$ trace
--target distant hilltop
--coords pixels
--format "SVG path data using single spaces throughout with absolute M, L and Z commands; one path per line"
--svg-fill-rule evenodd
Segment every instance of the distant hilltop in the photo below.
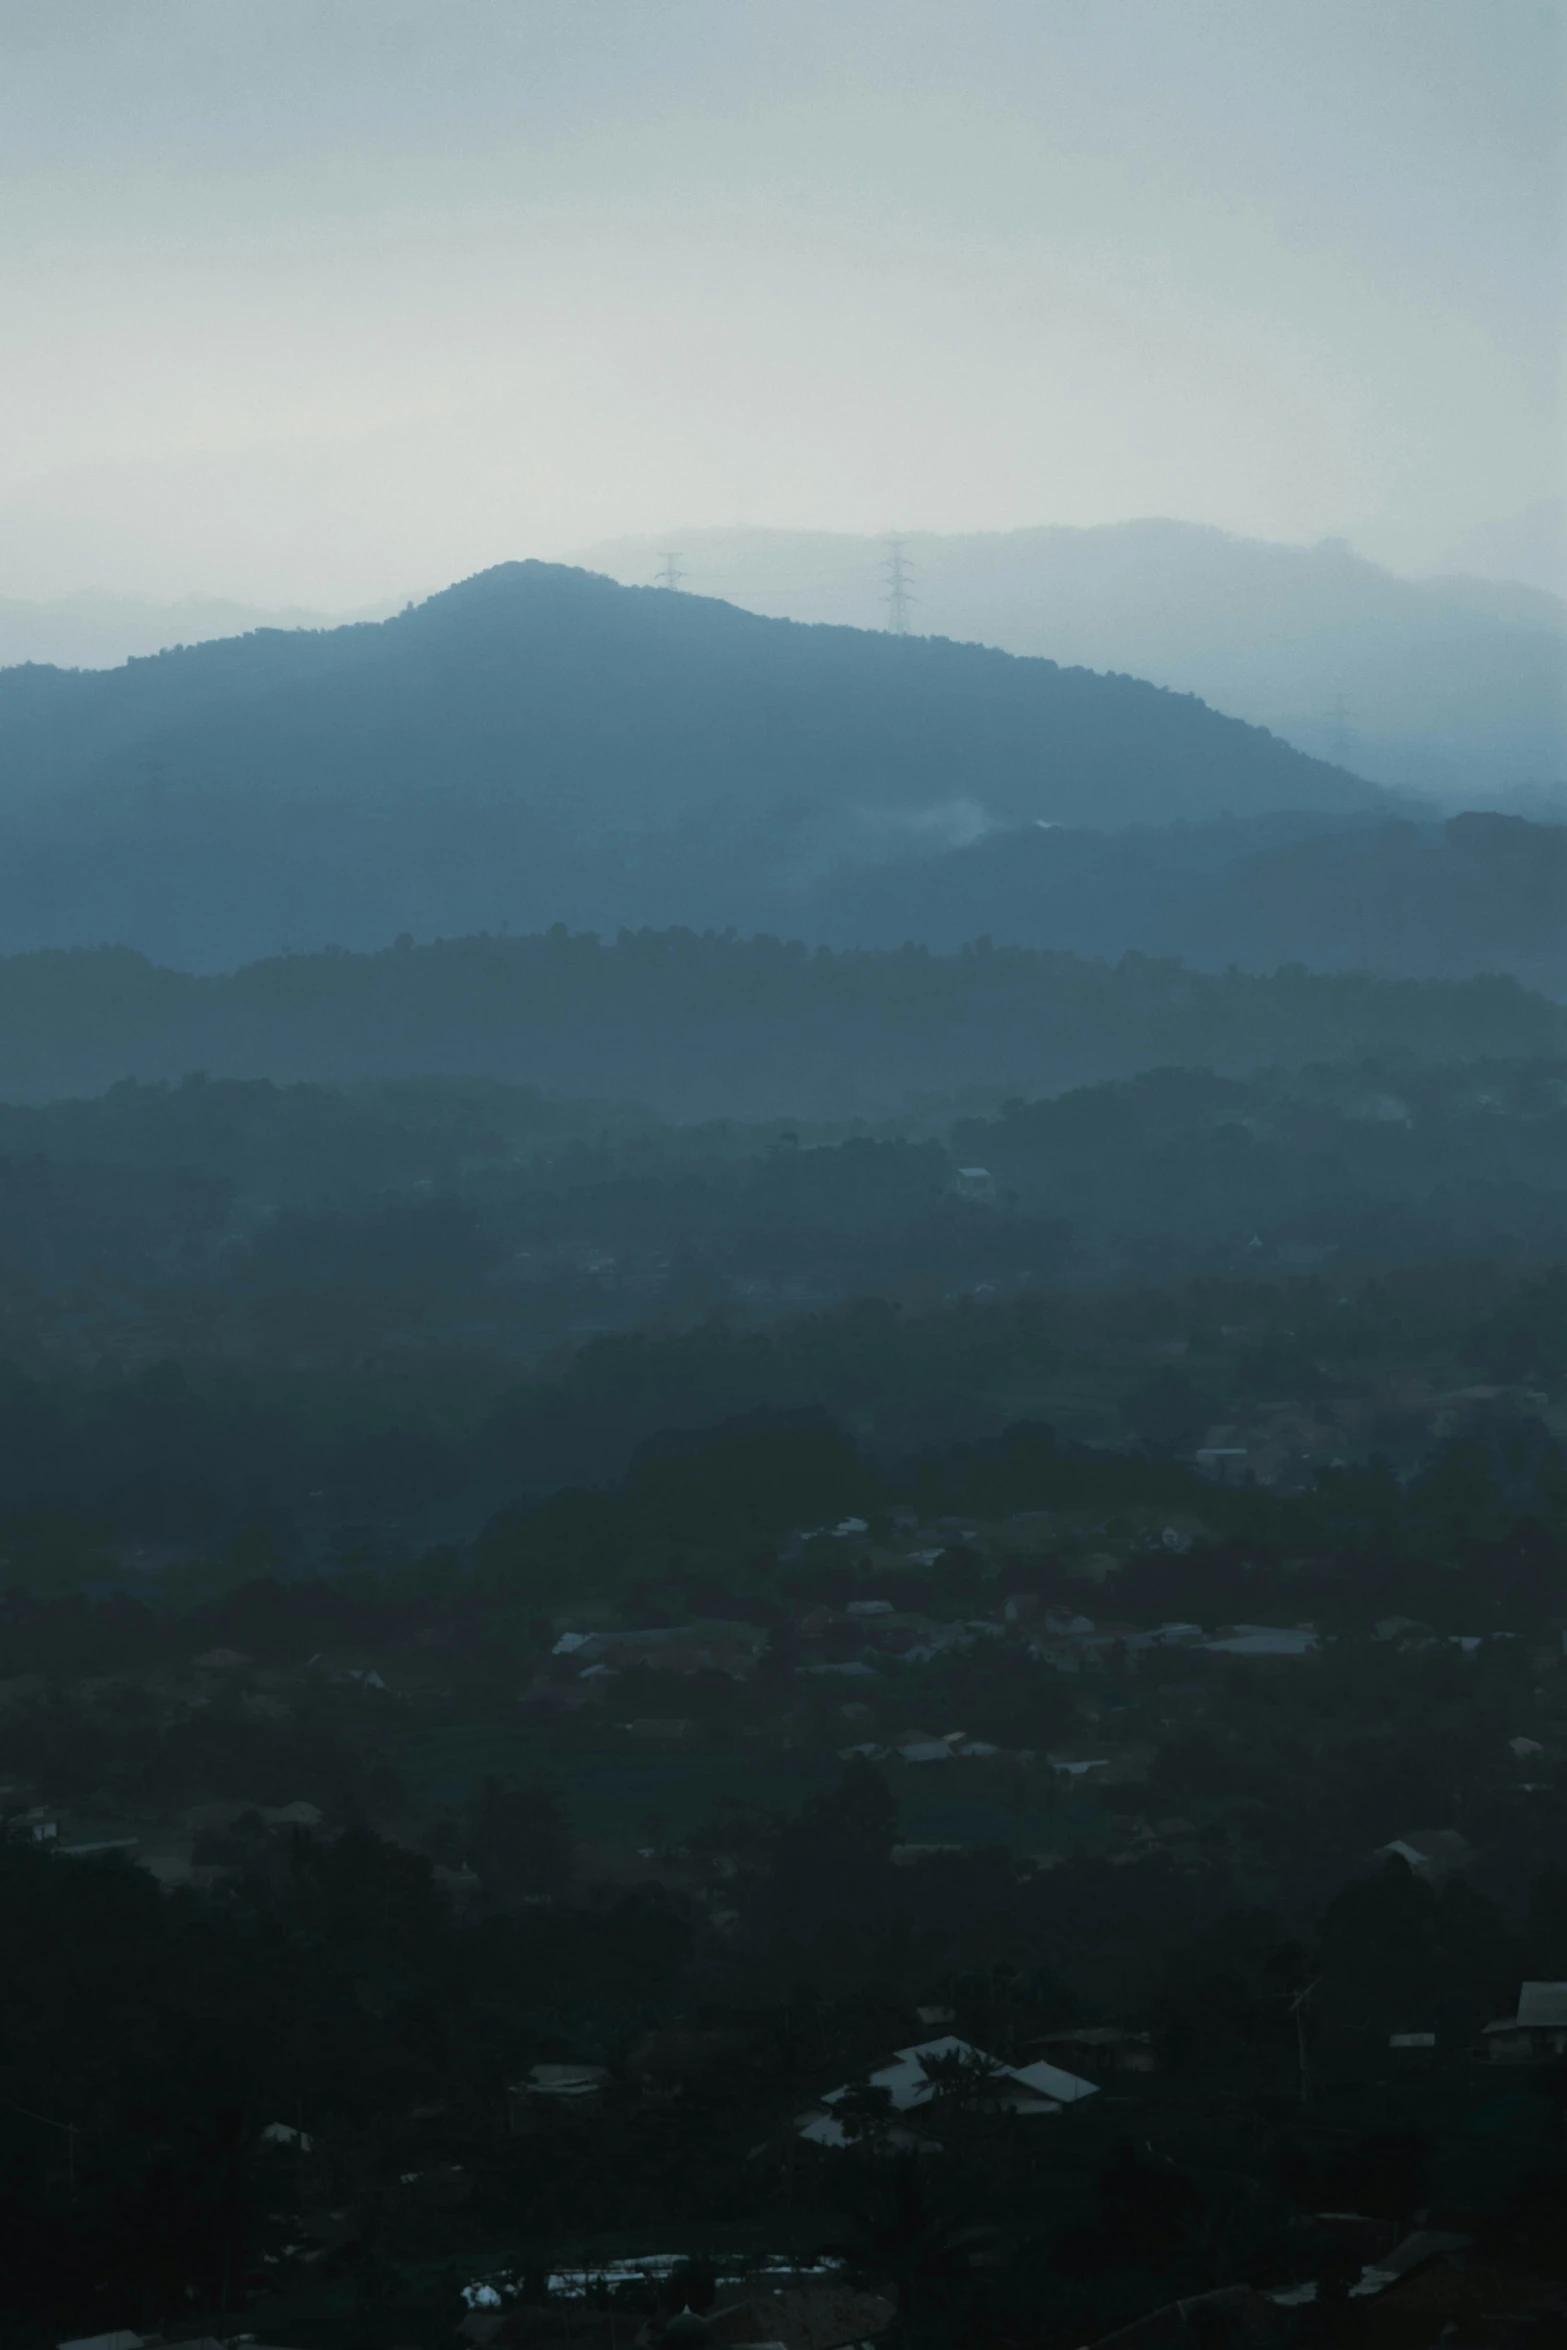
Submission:
M 740 920 L 758 879 L 947 846 L 1000 826 L 1055 823 L 1108 829 L 1294 811 L 1340 820 L 1393 807 L 1377 787 L 1181 693 L 972 645 L 760 618 L 720 599 L 622 585 L 580 569 L 527 562 L 496 567 L 384 621 L 318 630 L 262 630 L 88 673 L 33 666 L 0 672 L 0 948 L 124 941 L 161 958 L 211 968 L 288 946 L 369 945 L 391 935 L 572 921 Z M 686 886 L 697 867 L 706 875 L 700 909 Z
M 1201 695 L 1216 707 L 1270 728 L 1295 745 L 1392 786 L 1460 803 L 1567 789 L 1567 601 L 1537 586 L 1461 577 L 1411 581 L 1366 560 L 1340 539 L 1299 547 L 1248 539 L 1192 523 L 1152 520 L 1091 528 L 1044 527 L 974 534 L 909 533 L 902 541 L 915 628 L 1099 670 L 1122 671 Z M 624 581 L 652 580 L 667 548 L 678 548 L 687 588 L 779 617 L 871 627 L 886 623 L 885 541 L 824 531 L 690 530 L 600 543 L 577 558 Z

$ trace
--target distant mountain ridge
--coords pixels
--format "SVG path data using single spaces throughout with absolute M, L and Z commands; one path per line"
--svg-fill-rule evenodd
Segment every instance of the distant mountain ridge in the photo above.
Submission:
M 1334 821 L 1391 807 L 1378 788 L 1180 693 L 974 646 L 762 619 L 723 601 L 637 588 L 557 565 L 498 566 L 388 620 L 317 631 L 260 631 L 89 674 L 30 667 L 0 672 L 0 947 L 125 941 L 167 960 L 217 968 L 287 944 L 369 946 L 393 934 L 589 920 L 601 927 L 660 918 L 660 894 L 700 867 L 707 895 L 702 919 L 723 923 L 758 872 L 807 872 L 1038 821 L 1105 827 L 1304 810 Z
M 1559 790 L 1567 801 L 1567 601 L 1542 588 L 1478 578 L 1403 579 L 1358 555 L 1342 540 L 1297 547 L 1238 537 L 1204 525 L 1151 520 L 1083 529 L 1055 526 L 970 534 L 907 534 L 917 628 L 1176 686 L 1390 786 L 1475 805 L 1477 797 Z M 576 558 L 626 580 L 651 579 L 662 548 L 678 547 L 688 587 L 782 617 L 876 627 L 886 621 L 883 542 L 847 534 L 738 528 L 684 531 L 601 543 Z

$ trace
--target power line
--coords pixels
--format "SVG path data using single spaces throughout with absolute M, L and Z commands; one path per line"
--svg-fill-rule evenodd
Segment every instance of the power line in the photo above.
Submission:
M 689 575 L 678 569 L 681 550 L 659 550 L 662 567 L 655 577 L 654 585 L 672 591 L 677 590 L 681 581 Z
M 902 538 L 889 537 L 886 542 L 886 553 L 881 569 L 888 586 L 882 600 L 888 608 L 888 629 L 893 635 L 904 636 L 910 634 L 910 606 L 917 601 L 908 587 L 915 567 L 905 551 L 906 543 Z

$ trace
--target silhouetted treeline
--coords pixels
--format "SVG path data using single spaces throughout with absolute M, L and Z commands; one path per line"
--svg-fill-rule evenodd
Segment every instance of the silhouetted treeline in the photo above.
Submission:
M 635 1100 L 676 1116 L 885 1116 L 914 1095 L 983 1086 L 1034 1094 L 1181 1064 L 1229 1072 L 1408 1052 L 1426 1060 L 1538 1056 L 1562 1050 L 1567 1011 L 1505 979 L 1412 983 L 1284 969 L 1270 976 L 1207 973 L 1133 954 L 1114 966 L 978 941 L 949 957 L 917 949 L 829 952 L 782 941 L 682 932 L 624 934 L 611 943 L 559 929 L 526 939 L 489 936 L 360 954 L 279 957 L 215 979 L 164 970 L 125 950 L 16 956 L 0 963 L 0 1088 L 13 1102 L 92 1092 L 127 1077 L 176 1079 L 197 1068 L 222 1076 L 346 1083 L 440 1073 Z

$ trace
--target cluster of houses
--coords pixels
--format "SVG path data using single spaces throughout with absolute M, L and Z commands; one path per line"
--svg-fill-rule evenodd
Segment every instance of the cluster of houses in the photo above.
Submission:
M 863 2080 L 829 2088 L 792 2116 L 788 2125 L 801 2141 L 835 2150 L 862 2143 L 876 2150 L 941 2151 L 931 2126 L 943 2111 L 960 2104 L 1035 2117 L 1055 2115 L 1096 2095 L 1099 2084 L 1044 2056 L 1022 2066 L 1009 2064 L 948 2031 L 895 2051 Z M 647 2033 L 630 2051 L 618 2074 L 600 2062 L 542 2062 L 508 2092 L 512 2129 L 526 2134 L 548 2119 L 597 2115 L 609 2111 L 617 2092 L 667 2102 L 746 2065 L 748 2048 L 744 2035 L 733 2031 L 668 2030 Z M 1154 2060 L 1149 2038 L 1107 2026 L 1054 2036 L 1059 2046 L 1091 2051 L 1098 2069 L 1148 2069 Z M 921 2018 L 943 2019 L 948 2011 L 927 2007 Z M 1144 2063 L 1125 2064 L 1126 2050 L 1135 2050 Z
M 1051 1610 L 1026 1593 L 1009 1595 L 993 1615 L 940 1620 L 879 1598 L 852 1599 L 839 1608 L 820 1605 L 804 1611 L 790 1629 L 800 1683 L 840 1684 L 850 1700 L 856 1683 L 885 1685 L 895 1671 L 985 1646 L 1012 1647 L 1063 1675 L 1092 1675 L 1110 1668 L 1132 1673 L 1151 1653 L 1187 1650 L 1222 1657 L 1309 1658 L 1321 1648 L 1314 1626 L 1224 1625 L 1211 1632 L 1197 1623 L 1171 1622 L 1152 1629 L 1094 1619 L 1078 1611 Z M 548 1661 L 523 1694 L 524 1707 L 542 1715 L 612 1708 L 616 1681 L 634 1669 L 678 1678 L 716 1671 L 738 1682 L 750 1681 L 770 1644 L 770 1633 L 754 1622 L 708 1619 L 673 1628 L 560 1630 Z M 960 1759 L 997 1760 L 1005 1750 L 961 1733 L 913 1731 L 891 1743 L 860 1742 L 844 1748 L 882 1762 L 937 1763 Z M 1094 1767 L 1089 1758 L 1052 1758 L 1064 1772 Z M 679 1717 L 671 1715 L 663 1735 L 677 1737 Z M 640 1735 L 661 1735 L 650 1723 L 637 1726 Z
M 469 2313 L 458 2330 L 469 2350 L 510 2350 L 560 2338 L 587 2350 L 628 2340 L 645 2350 L 693 2350 L 707 2342 L 735 2350 L 849 2350 L 876 2342 L 892 2326 L 897 2306 L 887 2294 L 850 2285 L 837 2262 L 760 2264 L 720 2281 L 715 2305 L 701 2316 L 665 2301 L 642 2319 L 612 2316 L 615 2291 L 667 2287 L 681 2264 L 668 2254 L 626 2258 L 549 2278 L 550 2304 L 524 2308 L 516 2297 L 516 2280 L 495 2269 L 464 2289 Z M 893 2051 L 862 2079 L 830 2087 L 786 2117 L 782 2129 L 797 2141 L 832 2155 L 940 2157 L 943 2131 L 964 2114 L 990 2113 L 1043 2124 L 1081 2108 L 1099 2093 L 1105 2074 L 1151 2069 L 1157 2060 L 1148 2035 L 1113 2026 L 1081 2026 L 1046 2037 L 1043 2055 L 1008 2063 L 949 2030 Z M 1424 2227 L 1403 2235 L 1354 2214 L 1324 2213 L 1302 2263 L 1326 2259 L 1340 2272 L 1346 2245 L 1352 2252 L 1344 2303 L 1357 2311 L 1356 2342 L 1403 2344 L 1415 2338 L 1500 2346 L 1567 2322 L 1567 2291 L 1560 2283 L 1483 2262 L 1469 2237 Z M 645 2033 L 618 2074 L 597 2063 L 539 2062 L 510 2092 L 512 2128 L 526 2133 L 612 2112 L 617 2094 L 672 2099 L 746 2060 L 744 2035 L 731 2031 L 664 2030 Z M 1157 2350 L 1184 2342 L 1284 2344 L 1324 2290 L 1317 2274 L 1305 2274 L 1265 2290 L 1234 2284 L 1152 2313 L 1088 2350 Z M 1486 2026 L 1482 2050 L 1493 2062 L 1548 2064 L 1567 2056 L 1567 1982 L 1526 1981 L 1520 1988 L 1516 2015 Z M 57 2350 L 156 2350 L 163 2338 L 125 2329 L 60 2343 Z M 302 2153 L 311 2142 L 287 2125 L 273 2125 L 263 2138 Z M 950 2021 L 948 2010 L 921 2008 L 922 2022 Z M 227 2350 L 215 2341 L 185 2350 Z

